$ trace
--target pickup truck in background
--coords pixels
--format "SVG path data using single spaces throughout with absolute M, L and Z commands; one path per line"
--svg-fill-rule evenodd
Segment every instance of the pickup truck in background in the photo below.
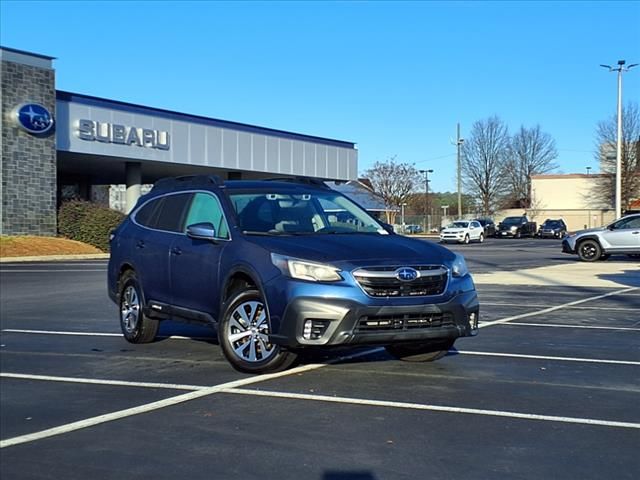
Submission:
M 523 215 L 524 216 L 507 217 L 501 222 L 498 225 L 496 232 L 496 237 L 507 237 L 520 238 L 524 236 L 529 236 L 533 237 L 536 233 L 537 227 L 536 223 L 528 220 L 527 216 Z

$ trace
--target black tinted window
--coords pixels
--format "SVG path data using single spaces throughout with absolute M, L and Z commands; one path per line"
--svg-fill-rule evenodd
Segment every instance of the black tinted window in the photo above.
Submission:
M 192 194 L 186 193 L 184 194 L 177 194 L 164 197 L 154 228 L 162 230 L 177 232 L 182 232 L 183 230 L 182 226 L 184 219 L 186 209 L 190 202 Z
M 139 224 L 148 227 L 152 228 L 157 211 L 162 199 L 156 199 L 147 203 L 135 213 L 135 221 Z

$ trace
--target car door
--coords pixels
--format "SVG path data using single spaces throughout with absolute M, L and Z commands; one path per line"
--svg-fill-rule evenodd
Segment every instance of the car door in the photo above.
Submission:
M 199 313 L 206 313 L 215 319 L 220 295 L 219 289 L 220 285 L 219 270 L 220 260 L 224 250 L 230 241 L 229 228 L 220 202 L 217 196 L 211 192 L 195 192 L 186 217 L 182 234 L 175 236 L 171 247 L 170 260 L 170 280 L 172 295 L 171 303 L 176 311 L 180 314 L 197 319 L 206 320 Z M 190 238 L 184 233 L 189 225 L 208 222 L 214 226 L 216 234 L 216 241 Z
M 602 233 L 602 238 L 607 245 L 604 245 L 607 251 L 626 251 L 640 248 L 640 217 L 634 217 L 623 218 L 610 225 L 607 230 Z
M 470 239 L 473 240 L 478 240 L 483 232 L 483 229 L 480 224 L 476 221 L 472 221 L 469 225 Z
M 169 253 L 171 245 L 175 237 L 180 231 L 185 210 L 190 198 L 190 194 L 176 194 L 161 197 L 150 201 L 155 205 L 149 205 L 149 211 L 145 210 L 146 204 L 134 217 L 134 222 L 141 226 L 136 233 L 134 244 L 137 272 L 140 280 L 147 304 L 151 301 L 169 304 L 170 298 L 169 271 Z

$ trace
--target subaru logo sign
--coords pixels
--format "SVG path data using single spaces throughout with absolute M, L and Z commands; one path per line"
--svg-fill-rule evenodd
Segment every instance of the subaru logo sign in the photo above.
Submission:
M 409 267 L 405 267 L 398 269 L 395 273 L 396 278 L 401 281 L 405 282 L 409 282 L 414 280 L 419 277 L 419 272 L 413 268 Z
M 15 119 L 18 125 L 24 130 L 32 135 L 43 136 L 51 132 L 54 125 L 54 120 L 52 114 L 42 105 L 34 103 L 26 103 L 17 107 L 14 111 Z

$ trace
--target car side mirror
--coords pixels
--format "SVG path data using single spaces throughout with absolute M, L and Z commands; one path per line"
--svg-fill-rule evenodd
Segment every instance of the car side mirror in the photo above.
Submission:
M 208 240 L 212 241 L 216 239 L 216 235 L 215 228 L 212 223 L 208 222 L 202 222 L 187 226 L 186 233 L 188 237 L 195 239 Z

